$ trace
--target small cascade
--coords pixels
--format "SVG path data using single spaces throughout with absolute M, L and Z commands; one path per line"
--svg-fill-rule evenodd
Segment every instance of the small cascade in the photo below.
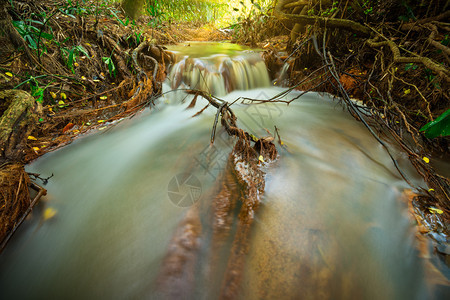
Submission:
M 235 90 L 248 90 L 260 87 L 266 87 L 270 86 L 270 79 L 264 62 L 260 55 L 256 53 L 243 53 L 233 57 L 225 55 L 214 55 L 210 57 L 202 58 L 193 58 L 188 56 L 184 56 L 173 66 L 169 76 L 170 85 L 172 89 L 186 88 L 201 90 L 212 94 L 216 96 L 222 96 Z

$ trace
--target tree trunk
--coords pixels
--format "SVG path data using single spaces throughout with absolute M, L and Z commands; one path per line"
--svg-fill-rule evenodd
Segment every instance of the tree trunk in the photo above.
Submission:
M 128 16 L 133 19 L 137 19 L 142 14 L 142 10 L 146 1 L 147 0 L 123 0 L 122 3 L 122 7 L 125 11 Z

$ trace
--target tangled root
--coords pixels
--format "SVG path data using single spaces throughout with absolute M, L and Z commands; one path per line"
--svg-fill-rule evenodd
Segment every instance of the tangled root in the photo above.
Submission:
M 28 188 L 30 181 L 28 174 L 24 171 L 24 166 L 19 164 L 12 165 L 7 165 L 0 169 L 0 241 L 4 239 L 8 233 L 12 230 L 19 219 L 30 206 L 30 196 Z

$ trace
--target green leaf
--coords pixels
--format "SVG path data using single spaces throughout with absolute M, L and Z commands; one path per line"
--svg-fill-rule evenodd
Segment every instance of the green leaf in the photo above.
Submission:
M 73 61 L 74 63 L 74 49 L 72 49 L 69 53 L 67 65 L 68 65 L 69 69 L 71 69 L 74 74 Z
M 430 139 L 442 136 L 449 136 L 450 134 L 450 109 L 447 110 L 447 111 L 442 114 L 435 120 L 430 122 L 423 126 L 420 130 L 421 131 L 425 132 L 425 136 Z
M 87 56 L 89 58 L 90 58 L 89 53 L 82 45 L 79 45 L 75 47 L 75 49 Z
M 25 36 L 25 40 L 27 40 L 29 42 L 30 48 L 35 50 L 37 49 L 37 45 L 33 38 L 29 35 L 27 35 Z
M 53 35 L 45 32 L 43 32 L 41 33 L 41 37 L 42 37 L 46 39 L 51 40 L 53 39 Z

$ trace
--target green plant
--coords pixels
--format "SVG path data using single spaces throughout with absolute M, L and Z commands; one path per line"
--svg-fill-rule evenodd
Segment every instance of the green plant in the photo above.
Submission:
M 436 119 L 435 120 L 428 123 L 421 128 L 420 131 L 424 132 L 426 137 L 432 139 L 432 138 L 448 136 L 450 135 L 450 109 L 447 110 L 447 111 L 442 114 Z
M 38 43 L 39 37 L 49 40 L 53 40 L 53 35 L 49 33 L 43 31 L 32 25 L 33 24 L 44 26 L 43 22 L 31 19 L 26 19 L 28 20 L 22 21 L 23 20 L 15 21 L 13 19 L 12 23 L 18 32 L 24 39 L 28 44 L 29 48 L 33 50 L 38 50 Z M 46 51 L 46 47 L 44 43 L 41 43 L 43 51 Z
M 111 57 L 112 55 L 112 53 L 110 57 L 102 57 L 102 61 L 107 65 L 110 76 L 115 77 L 116 77 L 116 69 L 113 61 Z
M 406 63 L 405 70 L 406 71 L 411 70 L 409 69 L 416 70 L 418 67 L 419 66 L 413 63 L 408 63 L 407 65 Z
M 36 77 L 30 76 L 30 77 L 27 81 L 28 84 L 30 85 L 31 95 L 36 98 L 36 101 L 40 103 L 43 103 L 44 99 L 44 93 L 45 89 L 53 82 L 48 83 L 44 88 L 40 87 Z
M 115 17 L 118 22 L 124 26 L 124 27 L 128 25 L 130 21 L 131 20 L 127 17 L 125 21 L 122 21 L 121 17 L 120 19 L 119 17 L 114 10 L 110 9 L 110 13 Z
M 74 63 L 75 65 L 77 55 L 81 52 L 89 58 L 89 53 L 83 46 L 79 45 L 71 48 L 61 48 L 61 52 L 67 66 L 72 72 L 73 73 L 75 73 L 74 68 Z

